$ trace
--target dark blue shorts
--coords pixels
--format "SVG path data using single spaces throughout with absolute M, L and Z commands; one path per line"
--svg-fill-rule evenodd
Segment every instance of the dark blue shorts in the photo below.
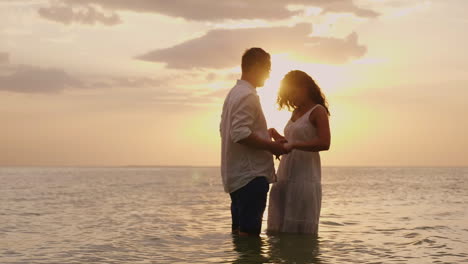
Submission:
M 263 214 L 266 206 L 267 196 L 269 189 L 269 183 L 265 177 L 256 177 L 245 186 L 239 189 L 234 192 L 230 193 L 231 199 L 232 231 L 237 230 L 251 234 L 260 234 Z

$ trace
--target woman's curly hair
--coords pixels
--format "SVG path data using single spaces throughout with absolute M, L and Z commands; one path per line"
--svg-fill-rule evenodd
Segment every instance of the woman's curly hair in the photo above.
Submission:
M 326 110 L 329 116 L 330 114 L 327 101 L 323 93 L 320 88 L 312 78 L 306 73 L 302 71 L 297 70 L 293 70 L 286 74 L 284 78 L 282 79 L 279 92 L 277 99 L 278 104 L 280 109 L 286 108 L 291 111 L 298 107 L 291 100 L 291 96 L 297 86 L 303 86 L 307 87 L 309 96 L 314 102 L 323 106 Z

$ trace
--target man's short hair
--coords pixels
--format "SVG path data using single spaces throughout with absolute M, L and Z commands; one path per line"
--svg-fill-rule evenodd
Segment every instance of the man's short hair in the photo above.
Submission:
M 256 47 L 252 47 L 254 48 L 247 49 L 244 53 L 242 57 L 242 62 L 241 64 L 242 72 L 248 72 L 251 68 L 253 66 L 258 63 L 263 64 L 263 63 L 267 63 L 270 59 L 270 54 L 261 48 Z

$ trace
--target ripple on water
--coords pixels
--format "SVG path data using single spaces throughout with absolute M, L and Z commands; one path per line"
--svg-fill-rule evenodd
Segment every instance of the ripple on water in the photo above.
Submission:
M 404 235 L 405 238 L 414 238 L 421 235 L 419 234 L 421 233 L 412 232 L 414 233 L 409 233 Z
M 320 223 L 321 225 L 336 226 L 344 226 L 344 224 L 336 222 L 330 221 L 321 221 Z
M 449 227 L 447 226 L 438 225 L 434 226 L 419 226 L 414 228 L 414 229 L 419 230 L 434 230 L 445 229 L 449 229 Z
M 428 238 L 423 238 L 425 239 L 419 240 L 412 242 L 412 245 L 418 245 L 427 244 L 431 245 L 437 242 L 435 242 L 435 241 Z

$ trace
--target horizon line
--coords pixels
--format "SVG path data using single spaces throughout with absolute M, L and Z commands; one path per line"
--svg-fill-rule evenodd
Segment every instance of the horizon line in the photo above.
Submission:
M 0 168 L 220 168 L 220 165 L 0 165 Z M 329 166 L 322 166 L 322 168 L 468 168 L 468 165 L 460 165 L 456 166 L 444 165 L 395 165 L 331 165 Z

